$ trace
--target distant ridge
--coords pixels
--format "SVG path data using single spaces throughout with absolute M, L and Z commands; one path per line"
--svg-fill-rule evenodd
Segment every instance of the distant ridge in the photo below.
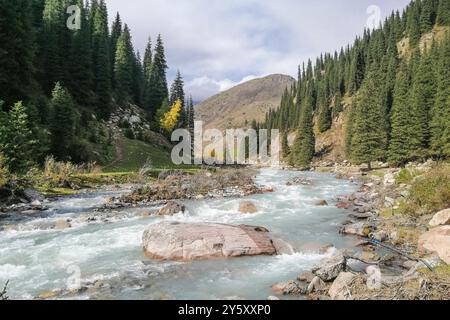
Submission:
M 284 90 L 294 84 L 295 79 L 289 76 L 280 74 L 275 74 L 260 78 L 248 81 L 216 95 L 208 99 L 196 106 L 196 120 L 200 120 L 204 122 L 204 128 L 216 128 L 222 130 L 233 128 L 244 127 L 246 120 L 249 124 L 252 120 L 263 121 L 270 108 L 275 109 L 279 107 L 280 101 Z

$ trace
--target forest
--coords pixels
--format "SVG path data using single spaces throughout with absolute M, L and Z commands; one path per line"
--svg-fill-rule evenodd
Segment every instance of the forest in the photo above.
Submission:
M 345 140 L 347 158 L 356 164 L 369 164 L 373 161 L 387 161 L 394 166 L 403 165 L 410 161 L 422 161 L 428 158 L 444 159 L 450 157 L 450 37 L 449 33 L 450 15 L 450 0 L 415 0 L 402 12 L 393 12 L 377 29 L 364 31 L 363 35 L 356 38 L 353 44 L 333 53 L 322 54 L 314 63 L 310 60 L 299 69 L 297 83 L 285 91 L 279 109 L 269 111 L 264 123 L 252 125 L 269 129 L 278 128 L 282 133 L 282 144 L 283 154 L 293 165 L 308 168 L 315 154 L 315 134 L 329 131 L 334 120 L 348 107 Z M 294 143 L 290 148 L 287 141 L 290 130 L 297 133 Z
M 22 0 L 14 1 L 0 0 L 0 110 L 0 151 L 3 167 L 13 172 L 24 172 L 33 166 L 42 164 L 49 155 L 59 161 L 107 163 L 114 151 L 113 133 L 106 124 L 118 107 L 136 106 L 143 111 L 150 126 L 150 130 L 167 135 L 175 128 L 187 128 L 193 125 L 193 107 L 192 98 L 186 99 L 183 87 L 183 79 L 179 71 L 169 91 L 166 74 L 168 68 L 162 36 L 158 35 L 154 46 L 150 37 L 143 57 L 133 46 L 131 31 L 118 12 L 110 29 L 108 22 L 108 10 L 104 0 Z M 66 9 L 75 4 L 79 10 L 80 22 L 79 28 L 68 28 L 67 21 L 70 17 Z M 144 140 L 141 135 L 124 131 L 129 138 Z M 130 124 L 122 124 L 125 129 Z

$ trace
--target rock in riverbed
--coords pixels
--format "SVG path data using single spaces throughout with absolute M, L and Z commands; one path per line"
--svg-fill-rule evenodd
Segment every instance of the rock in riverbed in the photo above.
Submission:
M 442 225 L 450 225 L 450 208 L 441 211 L 435 214 L 431 221 L 429 223 L 430 226 L 435 227 Z
M 167 260 L 185 261 L 245 256 L 264 255 L 275 255 L 279 251 L 268 230 L 262 227 L 248 226 L 243 225 L 237 226 L 213 223 L 191 223 L 164 222 L 151 225 L 144 231 L 143 238 L 143 245 L 145 253 L 149 258 Z
M 439 256 L 445 263 L 450 264 L 450 226 L 442 226 L 432 229 L 425 233 L 419 238 L 418 245 L 420 251 L 425 252 L 436 252 Z
M 313 268 L 312 273 L 319 277 L 322 280 L 326 282 L 335 279 L 345 268 L 345 259 L 342 254 L 338 254 L 330 258 L 325 259 L 318 264 L 318 265 Z
M 256 206 L 253 202 L 249 201 L 241 201 L 239 205 L 239 212 L 241 213 L 248 214 L 252 214 L 257 212 L 258 210 Z
M 174 201 L 169 201 L 167 204 L 156 213 L 159 216 L 171 216 L 177 214 L 181 212 L 184 213 L 186 208 L 185 207 L 185 206 L 178 203 Z

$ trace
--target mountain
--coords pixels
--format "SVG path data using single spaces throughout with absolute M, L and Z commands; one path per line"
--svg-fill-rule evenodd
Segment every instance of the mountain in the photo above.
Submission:
M 216 95 L 208 99 L 196 106 L 196 120 L 200 120 L 204 122 L 204 128 L 217 128 L 223 130 L 229 128 L 236 128 L 245 126 L 245 121 L 249 122 L 255 120 L 259 122 L 263 121 L 267 112 L 271 109 L 278 109 L 282 95 L 285 89 L 293 85 L 296 81 L 292 77 L 280 74 L 274 74 L 262 78 L 256 79 L 243 83 Z

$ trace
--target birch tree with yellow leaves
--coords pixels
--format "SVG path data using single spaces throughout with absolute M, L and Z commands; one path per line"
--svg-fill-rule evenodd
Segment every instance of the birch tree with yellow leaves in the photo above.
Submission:
M 168 112 L 164 114 L 160 121 L 161 128 L 165 130 L 166 132 L 171 133 L 173 132 L 177 124 L 181 114 L 182 108 L 182 104 L 181 100 L 178 99 Z

